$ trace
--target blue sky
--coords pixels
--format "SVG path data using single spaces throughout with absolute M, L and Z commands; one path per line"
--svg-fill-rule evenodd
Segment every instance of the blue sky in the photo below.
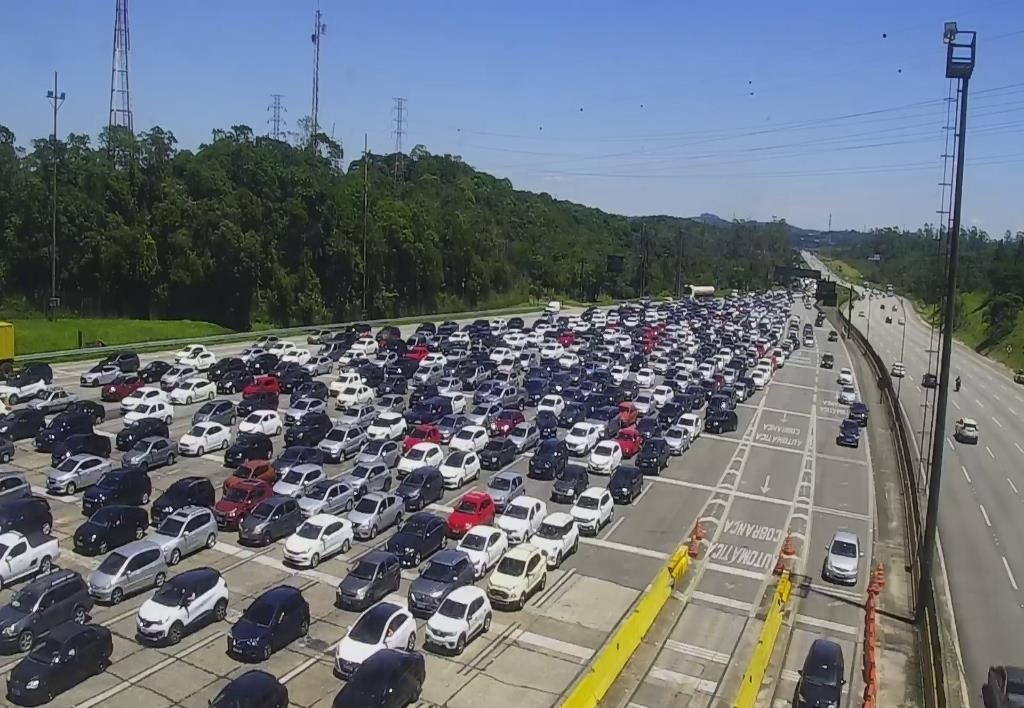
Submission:
M 942 22 L 950 18 L 979 33 L 978 67 L 972 84 L 964 220 L 997 234 L 1024 228 L 1024 71 L 1024 2 L 1020 0 L 928 0 L 766 3 L 741 0 L 720 3 L 567 1 L 357 3 L 320 0 L 327 29 L 321 56 L 321 124 L 343 142 L 348 159 L 356 156 L 367 132 L 372 152 L 392 151 L 392 97 L 408 98 L 407 150 L 419 142 L 435 153 L 452 153 L 517 185 L 621 213 L 693 215 L 707 210 L 728 218 L 786 218 L 794 224 L 824 228 L 831 212 L 835 228 L 894 224 L 911 228 L 936 219 L 946 116 Z M 135 126 L 170 128 L 186 148 L 209 139 L 211 129 L 243 123 L 265 133 L 271 92 L 283 94 L 290 129 L 310 108 L 314 0 L 173 0 L 133 0 L 131 71 Z M 22 144 L 50 133 L 50 108 L 44 96 L 57 69 L 69 98 L 60 112 L 61 130 L 96 134 L 108 116 L 114 0 L 36 0 L 8 4 L 0 31 L 0 121 L 13 129 Z

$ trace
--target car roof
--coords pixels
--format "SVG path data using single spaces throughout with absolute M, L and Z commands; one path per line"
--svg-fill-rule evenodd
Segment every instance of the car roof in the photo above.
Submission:
M 597 486 L 593 486 L 586 489 L 580 496 L 584 496 L 592 498 L 599 498 L 608 490 L 604 487 Z
M 972 425 L 977 426 L 977 424 L 975 420 L 974 419 L 966 417 L 962 419 L 963 424 L 968 425 Z
M 444 565 L 453 565 L 469 557 L 464 552 L 454 549 L 442 549 L 435 554 L 431 559 L 431 561 Z
M 854 544 L 859 546 L 859 539 L 856 533 L 848 531 L 836 531 L 833 536 L 833 541 L 836 541 Z
M 267 590 L 257 597 L 254 602 L 263 601 L 267 601 L 276 603 L 288 601 L 296 597 L 302 597 L 301 590 L 291 585 L 278 585 Z
M 192 585 L 205 580 L 215 579 L 219 579 L 221 576 L 220 572 L 213 568 L 209 567 L 202 567 L 178 573 L 167 581 L 177 584 Z
M 540 553 L 540 550 L 532 544 L 528 543 L 524 543 L 518 545 L 511 549 L 505 554 L 505 558 L 511 558 L 517 560 L 527 560 L 536 553 Z
M 518 506 L 523 506 L 527 507 L 532 506 L 540 501 L 540 500 L 534 497 L 525 495 L 521 495 L 509 502 L 509 506 L 515 505 Z
M 228 684 L 231 688 L 232 692 L 237 691 L 247 695 L 258 692 L 265 691 L 269 684 L 280 685 L 280 683 L 276 677 L 271 674 L 261 670 L 253 669 L 242 674 L 233 680 Z
M 543 522 L 558 526 L 563 526 L 573 522 L 574 520 L 570 514 L 562 511 L 557 511 L 550 513 L 544 518 Z
M 202 507 L 195 505 L 190 505 L 181 508 L 172 513 L 169 518 L 173 518 L 177 517 L 186 519 L 198 513 L 206 511 L 211 511 L 206 507 Z
M 463 604 L 468 604 L 473 601 L 486 595 L 484 590 L 474 585 L 465 585 L 457 588 L 447 595 L 447 598 Z
M 843 655 L 840 645 L 831 640 L 823 638 L 817 638 L 812 644 L 808 652 L 804 665 L 812 664 L 816 665 L 825 664 L 835 664 L 842 660 Z

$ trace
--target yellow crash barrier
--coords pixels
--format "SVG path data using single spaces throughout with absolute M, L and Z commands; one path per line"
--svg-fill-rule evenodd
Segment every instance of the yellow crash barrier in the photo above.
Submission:
M 752 657 L 744 674 L 742 683 L 736 698 L 732 703 L 733 708 L 754 708 L 758 694 L 771 658 L 782 622 L 784 609 L 792 591 L 792 582 L 788 571 L 784 571 L 779 580 Z
M 632 611 L 616 630 L 593 660 L 588 668 L 572 689 L 562 704 L 563 708 L 595 708 L 621 673 L 631 656 L 639 646 L 670 596 L 675 584 L 685 573 L 689 564 L 686 546 L 681 546 L 670 558 L 635 605 Z

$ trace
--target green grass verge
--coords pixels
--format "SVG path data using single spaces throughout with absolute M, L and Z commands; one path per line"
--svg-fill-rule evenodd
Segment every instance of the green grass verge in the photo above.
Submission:
M 79 346 L 79 334 L 81 330 L 83 342 L 101 341 L 108 345 L 230 334 L 231 330 L 209 322 L 185 320 L 154 320 L 70 318 L 51 321 L 43 318 L 17 319 L 8 320 L 15 325 L 16 355 L 23 355 L 73 349 Z
M 822 257 L 822 260 L 833 272 L 846 281 L 856 284 L 864 283 L 864 278 L 861 272 L 857 268 L 842 260 L 836 259 L 829 260 Z

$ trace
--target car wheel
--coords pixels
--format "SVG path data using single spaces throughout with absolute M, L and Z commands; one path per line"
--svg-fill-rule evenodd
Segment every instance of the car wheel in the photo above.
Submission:
M 392 483 L 390 477 L 384 482 L 383 489 L 385 492 L 389 491 Z
M 193 402 L 193 400 L 191 396 L 188 396 L 185 401 L 186 405 L 191 405 Z
M 555 567 L 559 567 L 561 564 L 563 559 L 561 550 L 559 551 L 556 556 L 555 563 Z
M 228 440 L 223 440 L 220 446 L 220 450 L 227 450 L 229 446 L 229 444 Z
M 176 548 L 172 550 L 170 558 L 168 560 L 168 564 L 171 566 L 177 565 L 181 559 L 181 553 L 180 549 Z
M 214 398 L 214 392 L 212 391 L 208 393 L 207 399 L 208 401 L 212 401 Z
M 176 455 L 172 453 L 170 454 L 169 454 L 166 460 L 166 465 L 168 466 L 172 466 L 175 464 L 176 460 Z
M 52 563 L 51 558 L 47 556 L 42 558 L 39 564 L 39 575 L 45 575 L 49 574 L 52 570 Z
M 482 627 L 481 633 L 486 634 L 490 629 L 492 621 L 492 614 L 488 613 L 485 617 Z
M 166 416 L 164 419 L 164 423 L 168 426 L 172 425 L 173 420 L 172 416 Z
M 197 450 L 197 456 L 202 457 L 205 453 L 205 448 L 201 445 Z
M 416 635 L 413 631 L 409 636 L 407 643 L 407 651 L 414 651 L 416 644 Z
M 167 636 L 169 644 L 175 645 L 181 642 L 183 632 L 183 625 L 179 622 L 175 622 L 169 630 Z
M 214 609 L 213 616 L 215 621 L 223 621 L 226 617 L 228 601 L 222 598 L 223 599 L 218 600 Z
M 262 661 L 267 661 L 270 659 L 272 652 L 269 642 L 263 647 L 262 656 Z
M 233 426 L 236 424 L 237 420 L 236 416 L 232 415 L 229 420 L 229 426 Z
M 206 543 L 206 549 L 212 549 L 216 544 L 217 539 L 216 538 L 216 534 L 210 533 L 207 538 Z
M 421 553 L 419 552 L 415 552 L 413 560 L 414 560 L 413 565 L 418 567 L 421 564 L 422 560 Z
M 346 503 L 344 509 L 345 512 L 350 512 L 352 511 L 354 507 L 354 503 L 352 499 L 349 499 Z
M 4 463 L 8 463 L 11 461 L 12 457 L 10 453 L 3 453 L 0 457 L 0 462 Z
M 119 604 L 123 601 L 124 597 L 124 593 L 121 588 L 117 587 L 111 592 L 110 601 L 113 605 Z
M 42 530 L 43 535 L 49 535 L 52 529 L 52 524 L 49 522 L 44 522 L 41 530 Z
M 315 568 L 319 565 L 320 559 L 319 554 L 315 553 L 310 557 L 310 568 Z
M 345 539 L 342 543 L 340 552 L 343 554 L 348 552 L 351 548 L 351 540 Z
M 64 491 L 66 495 L 73 495 L 78 490 L 74 482 L 69 482 L 65 487 Z
M 457 640 L 456 646 L 454 650 L 456 655 L 460 655 L 464 652 L 466 645 L 466 637 L 464 634 L 460 634 Z
M 18 643 L 18 647 L 21 652 L 27 652 L 31 649 L 34 643 L 34 634 L 29 630 L 24 630 L 19 636 Z
M 19 398 L 17 394 L 11 394 L 8 400 L 9 404 L 13 407 L 14 406 L 19 402 Z
M 378 528 L 376 524 L 374 524 L 371 528 L 370 534 L 370 538 L 373 539 L 377 536 L 379 532 Z
M 571 548 L 571 553 L 574 554 L 577 552 L 579 544 L 579 537 L 577 536 Z
M 100 555 L 105 554 L 108 550 L 108 544 L 106 541 L 102 541 L 98 546 L 98 550 Z
M 166 578 L 165 573 L 161 572 L 156 575 L 154 582 L 154 586 L 158 588 L 164 584 Z
M 137 540 L 141 540 L 145 534 L 145 530 L 141 527 L 137 527 L 135 534 L 135 539 Z
M 269 532 L 264 532 L 260 538 L 260 546 L 267 546 L 273 541 L 269 533 Z
M 87 614 L 86 610 L 84 606 L 79 605 L 74 608 L 73 616 L 73 620 L 76 624 L 83 625 L 86 623 L 87 618 Z

